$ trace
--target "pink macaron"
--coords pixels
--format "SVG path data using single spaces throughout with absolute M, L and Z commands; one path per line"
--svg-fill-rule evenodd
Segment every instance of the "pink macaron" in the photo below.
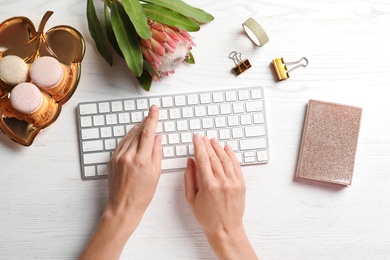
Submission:
M 50 89 L 54 88 L 62 81 L 64 74 L 63 68 L 60 62 L 56 59 L 52 57 L 48 56 L 43 56 L 45 57 L 40 57 L 33 62 L 30 68 L 30 76 L 32 81 L 38 86 L 46 89 Z
M 38 87 L 31 83 L 21 83 L 13 88 L 10 94 L 10 101 L 12 105 L 15 109 L 21 113 L 26 114 L 32 114 L 40 108 L 43 101 L 42 93 L 40 91 Z

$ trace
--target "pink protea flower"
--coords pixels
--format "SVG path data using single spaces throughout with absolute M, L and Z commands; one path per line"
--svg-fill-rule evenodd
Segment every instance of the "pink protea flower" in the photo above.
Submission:
M 140 39 L 140 45 L 144 59 L 149 62 L 156 71 L 160 77 L 170 75 L 168 74 L 173 74 L 176 67 L 190 57 L 190 51 L 195 45 L 189 34 L 185 30 L 159 23 L 148 18 L 148 23 L 152 37 L 148 39 Z M 154 80 L 158 80 L 160 78 L 151 73 Z

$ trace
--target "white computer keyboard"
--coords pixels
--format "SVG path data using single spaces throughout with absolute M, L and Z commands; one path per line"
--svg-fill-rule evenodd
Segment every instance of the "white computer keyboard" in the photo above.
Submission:
M 194 156 L 194 150 L 192 139 L 195 132 L 205 136 L 217 138 L 222 145 L 229 144 L 233 149 L 241 165 L 267 163 L 269 159 L 269 147 L 264 96 L 262 87 L 252 87 L 220 90 L 172 95 L 131 98 L 81 103 L 78 106 L 79 139 L 80 147 L 82 178 L 87 179 L 106 177 L 108 173 L 107 164 L 115 148 L 122 138 L 132 127 L 140 122 L 148 113 L 149 108 L 153 103 L 159 107 L 159 121 L 156 133 L 162 134 L 162 146 L 163 152 L 162 171 L 186 168 L 186 158 Z

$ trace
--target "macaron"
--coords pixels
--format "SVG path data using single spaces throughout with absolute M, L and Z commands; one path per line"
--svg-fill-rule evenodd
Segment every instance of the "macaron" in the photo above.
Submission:
M 6 83 L 13 86 L 23 82 L 27 82 L 28 70 L 29 68 L 22 58 L 19 57 L 14 55 L 10 55 L 3 57 L 0 61 L 0 78 Z
M 26 83 L 21 83 L 15 86 L 12 90 L 10 94 L 10 100 L 11 104 L 15 109 L 21 113 L 26 114 L 32 114 L 37 111 L 40 107 L 43 101 L 42 94 L 37 86 L 31 83 L 24 82 Z
M 62 81 L 64 74 L 63 68 L 60 62 L 56 59 L 52 57 L 48 56 L 43 56 L 45 57 L 40 57 L 35 60 L 32 64 L 30 68 L 30 78 L 36 85 L 45 89 L 50 89 L 54 88 Z

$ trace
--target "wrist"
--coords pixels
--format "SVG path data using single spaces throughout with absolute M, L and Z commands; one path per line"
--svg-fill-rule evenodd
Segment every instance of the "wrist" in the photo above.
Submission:
M 136 229 L 140 222 L 142 218 L 142 215 L 139 211 L 138 213 L 124 208 L 118 207 L 113 207 L 109 204 L 107 204 L 103 212 L 101 219 L 101 221 L 105 221 L 110 222 L 121 227 L 126 227 L 126 230 L 131 230 L 131 233 Z
M 210 234 L 206 234 L 208 240 L 210 245 L 215 253 L 219 259 L 258 259 L 247 236 L 243 224 L 237 227 L 229 230 L 222 228 L 216 232 Z

